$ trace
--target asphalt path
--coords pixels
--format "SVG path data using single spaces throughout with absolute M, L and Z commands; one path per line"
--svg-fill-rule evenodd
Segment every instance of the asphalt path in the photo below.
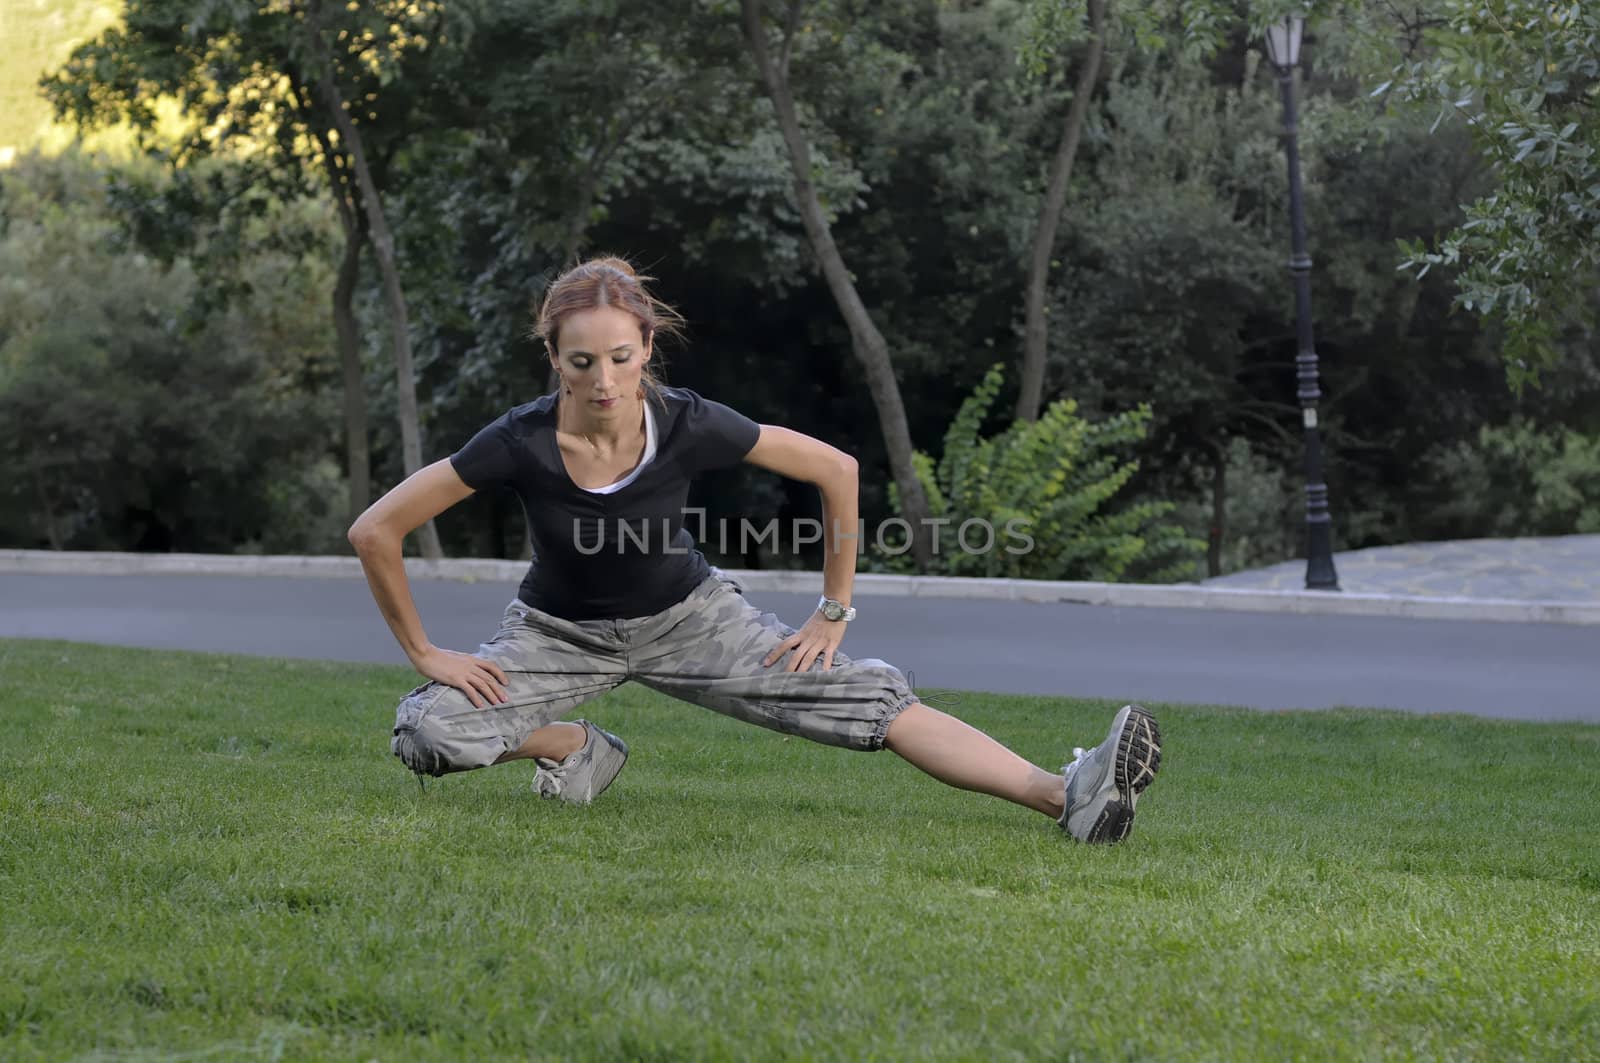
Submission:
M 912 673 L 918 692 L 949 689 L 1290 709 L 1360 706 L 1524 719 L 1600 721 L 1600 634 L 1588 626 L 1494 623 L 864 596 L 842 649 L 855 657 L 880 657 Z M 210 576 L 73 576 L 0 573 L 0 638 L 48 638 L 132 646 L 405 664 L 362 581 Z M 469 650 L 491 635 L 515 588 L 508 584 L 414 581 L 414 593 L 431 638 L 440 645 Z M 751 591 L 750 601 L 796 625 L 810 613 L 814 596 Z

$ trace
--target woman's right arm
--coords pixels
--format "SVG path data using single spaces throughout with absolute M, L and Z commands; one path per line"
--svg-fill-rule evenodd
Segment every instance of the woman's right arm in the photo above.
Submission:
M 414 473 L 370 506 L 349 528 L 348 538 L 360 558 L 369 586 L 382 614 L 411 663 L 421 675 L 464 691 L 476 707 L 507 701 L 505 673 L 496 665 L 482 658 L 434 646 L 427 637 L 408 585 L 401 546 L 406 535 L 472 494 L 474 490 L 463 482 L 448 459 L 443 459 Z

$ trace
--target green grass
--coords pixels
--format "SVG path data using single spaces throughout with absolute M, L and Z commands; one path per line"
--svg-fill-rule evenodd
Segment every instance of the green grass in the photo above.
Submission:
M 809 746 L 626 686 L 588 711 L 630 741 L 634 757 L 614 788 L 587 810 L 531 797 L 525 764 L 416 783 L 386 751 L 394 702 L 415 680 L 403 669 L 136 651 L 53 643 L 0 641 L 0 1059 L 208 1058 L 943 1059 L 1595 1058 L 1600 1044 L 1600 728 L 1362 712 L 1267 714 L 1225 708 L 1160 707 L 1168 757 L 1125 846 L 1079 847 L 1037 814 L 939 786 L 888 754 L 866 756 Z M 1043 764 L 1100 737 L 1111 703 L 968 694 L 954 711 Z

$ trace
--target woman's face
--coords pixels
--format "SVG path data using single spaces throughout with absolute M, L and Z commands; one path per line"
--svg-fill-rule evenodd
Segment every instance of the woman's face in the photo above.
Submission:
M 563 400 L 572 401 L 590 416 L 608 419 L 635 408 L 645 364 L 650 356 L 650 345 L 642 339 L 640 321 L 630 312 L 614 306 L 603 306 L 573 313 L 562 322 L 558 334 L 558 349 L 551 361 L 572 393 Z

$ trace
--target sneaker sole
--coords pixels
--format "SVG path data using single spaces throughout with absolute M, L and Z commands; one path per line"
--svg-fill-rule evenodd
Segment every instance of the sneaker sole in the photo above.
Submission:
M 1107 803 L 1085 840 L 1090 843 L 1115 843 L 1125 840 L 1132 831 L 1137 798 L 1152 781 L 1159 770 L 1161 759 L 1160 730 L 1154 716 L 1140 706 L 1134 705 L 1118 734 L 1113 781 L 1118 795 Z

